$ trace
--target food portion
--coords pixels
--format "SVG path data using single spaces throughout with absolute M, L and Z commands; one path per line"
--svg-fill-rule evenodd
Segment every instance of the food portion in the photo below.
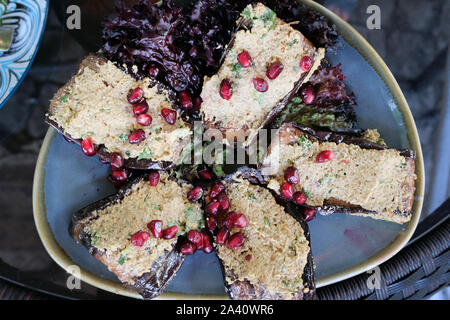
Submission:
M 177 160 L 183 148 L 189 141 L 192 134 L 189 125 L 184 122 L 174 104 L 171 92 L 159 84 L 147 78 L 137 80 L 111 62 L 97 55 L 90 55 L 83 60 L 77 74 L 63 87 L 57 92 L 51 101 L 47 117 L 47 121 L 66 136 L 80 143 L 85 154 L 91 156 L 98 152 L 100 157 L 110 162 L 109 155 L 114 153 L 119 154 L 124 161 L 125 167 L 138 168 L 150 168 L 155 167 L 155 163 L 160 163 L 159 167 L 166 167 Z
M 193 230 L 201 230 L 204 226 L 204 222 L 200 204 L 190 201 L 187 196 L 193 187 L 188 183 L 177 182 L 166 173 L 161 172 L 156 176 L 154 171 L 146 178 L 138 178 L 116 194 L 82 209 L 73 215 L 70 227 L 70 232 L 74 239 L 88 248 L 91 254 L 106 265 L 110 271 L 116 275 L 123 284 L 138 291 L 144 298 L 153 298 L 159 294 L 174 276 L 183 263 L 185 256 L 181 252 L 179 237 L 184 235 Z
M 307 226 L 303 221 L 299 221 L 288 213 L 294 210 L 290 205 L 286 208 L 279 204 L 268 189 L 251 183 L 245 179 L 232 177 L 216 184 L 210 189 L 206 207 L 208 229 L 214 233 L 216 252 L 222 266 L 225 283 L 228 293 L 232 299 L 247 300 L 273 299 L 292 300 L 310 299 L 314 297 L 314 283 L 313 268 Z
M 258 129 L 265 127 L 284 107 L 289 98 L 303 83 L 307 81 L 320 64 L 324 54 L 324 48 L 316 49 L 308 39 L 290 25 L 279 19 L 271 9 L 260 3 L 254 6 L 250 5 L 244 9 L 240 22 L 241 27 L 234 37 L 227 51 L 222 65 L 217 73 L 210 78 L 206 76 L 201 95 L 202 103 L 201 112 L 203 120 L 207 126 L 220 129 L 228 140 L 233 141 L 235 136 L 241 137 L 246 136 L 244 145 L 249 144 L 257 134 Z
M 410 220 L 415 188 L 415 155 L 413 151 L 390 149 L 381 143 L 373 142 L 380 139 L 378 133 L 372 130 L 367 132 L 364 136 L 347 135 L 315 130 L 290 123 L 282 126 L 279 130 L 275 139 L 270 146 L 260 165 L 263 174 L 269 177 L 268 187 L 281 195 L 284 199 L 293 200 L 299 204 L 315 208 L 321 213 L 325 214 L 340 211 L 386 220 L 402 224 Z

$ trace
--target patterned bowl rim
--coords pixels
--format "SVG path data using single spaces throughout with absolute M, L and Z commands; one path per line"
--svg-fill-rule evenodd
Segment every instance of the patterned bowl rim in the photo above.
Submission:
M 425 177 L 422 151 L 420 141 L 414 120 L 406 100 L 397 82 L 383 60 L 373 48 L 352 26 L 328 9 L 312 0 L 297 0 L 316 10 L 331 20 L 336 25 L 339 32 L 347 43 L 357 50 L 360 55 L 371 65 L 383 81 L 392 95 L 402 115 L 411 149 L 415 150 L 417 155 L 416 160 L 416 189 L 411 220 L 390 244 L 365 261 L 361 263 L 321 279 L 315 283 L 318 288 L 342 281 L 372 269 L 389 259 L 402 249 L 413 235 L 419 221 L 423 203 Z M 44 167 L 51 143 L 56 135 L 56 131 L 49 128 L 40 151 L 35 171 L 33 187 L 33 207 L 35 223 L 40 237 L 48 253 L 62 268 L 71 273 L 70 266 L 74 265 L 73 261 L 59 245 L 54 236 L 46 217 L 45 198 L 44 192 L 45 172 Z M 142 298 L 139 294 L 123 287 L 120 283 L 105 279 L 81 268 L 79 275 L 82 281 L 107 291 L 125 296 L 136 298 Z M 195 300 L 204 299 L 227 299 L 227 295 L 201 294 L 190 294 L 166 291 L 156 299 L 191 299 Z

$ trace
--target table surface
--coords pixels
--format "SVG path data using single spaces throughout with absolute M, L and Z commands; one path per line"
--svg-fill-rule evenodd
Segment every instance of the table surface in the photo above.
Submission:
M 49 100 L 59 87 L 65 83 L 75 71 L 81 58 L 91 51 L 96 51 L 100 44 L 100 22 L 91 12 L 104 12 L 111 7 L 110 1 L 87 2 L 83 8 L 82 31 L 70 33 L 58 17 L 65 17 L 64 1 L 53 2 L 55 6 L 50 10 L 46 30 L 34 63 L 28 75 L 14 95 L 0 112 L 0 220 L 0 277 L 40 291 L 67 298 L 120 298 L 84 283 L 80 290 L 69 290 L 66 286 L 68 274 L 53 262 L 44 249 L 36 231 L 32 214 L 32 187 L 34 168 L 39 150 L 48 127 L 43 121 Z M 445 144 L 446 134 L 450 129 L 448 94 L 448 82 L 449 74 L 446 68 L 449 52 L 450 27 L 448 19 L 450 12 L 450 2 L 438 0 L 326 0 L 321 2 L 334 10 L 349 21 L 374 47 L 386 62 L 398 81 L 409 103 L 418 128 L 422 143 L 427 180 L 426 190 L 440 189 L 439 196 L 425 198 L 424 217 L 449 195 L 449 161 L 441 161 L 441 145 Z M 373 3 L 381 8 L 381 30 L 369 30 L 366 26 L 366 8 Z M 87 38 L 83 27 L 92 30 Z M 447 176 L 442 176 L 438 172 L 446 172 Z

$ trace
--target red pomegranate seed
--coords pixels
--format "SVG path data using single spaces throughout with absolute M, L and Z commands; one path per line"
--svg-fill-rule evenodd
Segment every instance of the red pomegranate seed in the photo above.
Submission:
M 148 240 L 149 236 L 149 233 L 143 231 L 139 231 L 131 236 L 131 240 L 130 238 L 132 244 L 139 247 L 142 247 L 144 243 Z
M 214 232 L 216 230 L 217 226 L 217 221 L 214 216 L 210 216 L 206 218 L 206 223 L 207 227 L 210 232 Z
M 152 117 L 148 114 L 145 113 L 143 114 L 138 115 L 136 119 L 137 123 L 143 126 L 149 126 L 152 122 Z
M 307 56 L 303 56 L 300 61 L 299 67 L 305 72 L 310 70 L 313 64 L 313 61 L 311 57 Z
M 94 156 L 97 152 L 97 150 L 94 144 L 90 138 L 89 137 L 81 141 L 81 148 L 83 152 L 86 156 Z
M 230 207 L 230 203 L 228 198 L 224 191 L 218 194 L 217 199 L 220 204 L 220 209 L 224 210 L 222 211 L 227 211 Z
M 178 226 L 174 225 L 174 226 L 169 227 L 163 230 L 162 231 L 162 235 L 164 239 L 171 239 L 175 237 L 178 231 Z
M 118 169 L 122 168 L 123 164 L 123 159 L 120 153 L 114 152 L 110 154 L 110 164 L 112 168 L 117 170 Z
M 240 65 L 245 68 L 250 67 L 252 63 L 252 60 L 250 55 L 247 51 L 243 51 L 237 55 L 237 59 Z
M 233 226 L 239 228 L 246 228 L 248 225 L 248 220 L 244 214 L 238 214 L 234 220 Z
M 300 90 L 300 94 L 303 102 L 308 105 L 313 103 L 315 101 L 316 95 L 315 90 L 312 85 L 306 85 Z
M 146 101 L 144 101 L 134 106 L 133 107 L 133 112 L 135 116 L 146 113 L 149 109 L 149 107 Z
M 268 89 L 268 84 L 264 79 L 260 78 L 253 78 L 252 83 L 253 81 L 254 87 L 258 92 L 266 92 Z
M 283 65 L 280 61 L 277 61 L 275 62 L 269 66 L 266 72 L 266 76 L 271 80 L 273 80 L 277 78 L 283 70 L 284 66 Z
M 221 183 L 216 183 L 211 189 L 209 196 L 212 198 L 216 198 L 225 188 Z
M 206 180 L 210 180 L 212 179 L 212 175 L 211 172 L 206 169 L 204 169 L 198 172 L 198 173 L 201 178 Z
M 226 217 L 223 222 L 223 225 L 230 229 L 231 228 L 234 226 L 235 222 L 239 216 L 239 214 L 235 212 L 230 212 Z
M 222 227 L 218 232 L 216 236 L 216 239 L 217 243 L 222 245 L 226 242 L 228 238 L 230 233 L 229 232 L 228 228 L 224 227 Z
M 304 204 L 306 202 L 307 198 L 307 197 L 303 192 L 299 191 L 294 193 L 293 198 L 295 202 L 296 203 L 300 205 Z
M 216 215 L 219 209 L 220 205 L 219 201 L 214 200 L 207 204 L 205 209 L 206 213 L 212 215 Z
M 209 235 L 203 234 L 202 233 L 203 237 L 203 251 L 208 254 L 212 252 L 213 250 L 213 246 L 212 248 L 211 241 Z
M 245 260 L 248 261 L 250 261 L 252 259 L 252 255 L 250 254 L 249 254 L 245 256 Z
M 203 193 L 203 191 L 202 187 L 198 186 L 196 187 L 195 187 L 190 191 L 188 192 L 187 197 L 191 202 L 193 202 L 198 201 L 201 197 Z
M 139 129 L 133 132 L 133 133 L 129 135 L 128 139 L 130 144 L 136 144 L 142 142 L 146 137 L 145 132 L 141 129 Z
M 196 247 L 200 249 L 203 248 L 203 234 L 196 230 L 190 230 L 187 234 L 187 239 L 192 243 L 196 245 Z
M 245 239 L 242 233 L 241 232 L 237 232 L 228 238 L 227 245 L 228 248 L 232 249 L 236 249 L 242 246 L 245 240 Z
M 232 95 L 232 85 L 229 79 L 223 79 L 220 85 L 220 89 L 219 91 L 220 95 L 223 99 L 230 100 L 230 99 Z
M 112 174 L 112 178 L 117 181 L 126 181 L 128 178 L 129 173 L 128 170 L 124 169 L 120 169 L 122 170 L 113 170 L 111 176 Z
M 159 182 L 160 176 L 159 172 L 157 171 L 152 171 L 151 173 L 150 171 L 148 178 L 150 186 L 157 186 Z
M 147 224 L 148 229 L 149 229 L 152 234 L 154 238 L 161 238 L 162 236 L 162 226 L 163 224 L 161 220 L 152 220 L 151 222 Z
M 180 106 L 184 109 L 187 110 L 192 108 L 193 107 L 193 103 L 191 97 L 189 93 L 185 91 L 183 91 L 179 93 Z
M 196 248 L 195 244 L 194 244 L 190 242 L 186 241 L 187 242 L 183 243 L 180 249 L 181 253 L 186 254 L 184 255 L 189 255 L 194 254 L 197 248 Z
M 291 166 L 286 169 L 284 173 L 284 177 L 286 181 L 294 185 L 299 183 L 298 172 L 296 168 Z
M 312 220 L 315 216 L 316 215 L 316 211 L 315 209 L 309 208 L 310 209 L 305 209 L 303 213 L 303 215 L 306 221 L 308 222 Z
M 162 108 L 161 113 L 162 116 L 168 124 L 172 125 L 175 124 L 177 116 L 177 112 L 174 110 L 166 108 Z
M 131 89 L 130 89 L 128 94 L 127 97 L 128 102 L 132 104 L 135 104 L 141 101 L 144 95 L 144 91 L 142 88 L 138 87 L 139 88 Z
M 155 78 L 153 79 L 157 78 L 160 72 L 160 70 L 157 66 L 153 65 L 150 65 L 148 69 L 148 73 L 150 77 Z
M 316 162 L 321 163 L 327 162 L 332 160 L 334 159 L 334 155 L 333 151 L 329 150 L 325 150 L 321 152 L 316 156 Z
M 197 113 L 198 112 L 199 112 L 201 108 L 202 100 L 200 97 L 196 97 L 194 100 L 193 105 L 193 111 Z
M 290 200 L 293 198 L 294 190 L 293 186 L 290 183 L 286 182 L 282 184 L 280 188 L 280 195 L 284 198 L 288 200 Z

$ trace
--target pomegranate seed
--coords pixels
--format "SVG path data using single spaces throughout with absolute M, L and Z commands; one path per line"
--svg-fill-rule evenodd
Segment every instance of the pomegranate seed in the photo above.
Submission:
M 190 255 L 195 253 L 196 249 L 197 249 L 195 245 L 187 241 L 184 243 L 183 243 L 180 249 L 180 252 L 186 255 Z
M 303 213 L 303 215 L 306 221 L 308 222 L 312 220 L 315 216 L 316 215 L 316 211 L 315 209 L 309 208 L 310 209 L 305 209 Z
M 234 220 L 233 226 L 239 228 L 246 228 L 248 225 L 248 220 L 244 214 L 238 214 Z
M 245 256 L 245 260 L 248 261 L 250 261 L 252 259 L 252 255 L 250 254 L 249 254 Z
M 230 229 L 231 228 L 234 226 L 236 220 L 239 216 L 239 214 L 235 212 L 230 212 L 226 217 L 223 222 L 223 225 Z
M 97 150 L 94 144 L 90 138 L 89 137 L 81 141 L 81 148 L 83 152 L 86 156 L 92 156 L 96 154 L 97 152 Z
M 122 168 L 123 164 L 123 159 L 120 153 L 114 152 L 110 154 L 110 164 L 112 168 L 117 170 L 118 169 Z
M 329 150 L 325 150 L 321 152 L 316 156 L 316 162 L 321 163 L 327 162 L 332 160 L 334 159 L 334 155 L 333 151 Z
M 199 97 L 197 97 L 194 99 L 193 106 L 193 111 L 195 112 L 199 112 L 201 107 L 202 101 L 203 100 Z
M 217 243 L 222 245 L 226 242 L 228 238 L 230 233 L 229 232 L 228 228 L 224 227 L 222 227 L 218 232 L 216 238 Z
M 198 201 L 201 197 L 203 193 L 203 191 L 202 187 L 198 186 L 196 187 L 195 187 L 190 191 L 188 192 L 187 197 L 191 202 L 193 202 Z
M 294 190 L 293 186 L 290 183 L 286 182 L 282 184 L 280 188 L 280 195 L 284 198 L 288 200 L 290 200 L 293 198 Z
M 207 227 L 210 232 L 214 232 L 216 230 L 217 226 L 217 221 L 214 216 L 209 216 L 208 218 L 207 216 L 206 223 Z
M 180 249 L 181 253 L 182 253 L 186 255 L 191 255 L 191 254 L 195 253 L 196 249 L 197 249 L 195 245 L 196 244 L 194 244 L 190 242 L 186 241 L 181 247 Z
M 282 72 L 284 67 L 282 63 L 279 61 L 277 61 L 270 65 L 266 72 L 266 76 L 271 80 L 273 80 L 278 77 L 281 72 Z
M 152 234 L 154 238 L 161 238 L 162 236 L 162 226 L 163 224 L 161 220 L 152 220 L 151 222 L 147 224 L 148 229 L 149 229 Z
M 190 230 L 187 235 L 187 239 L 192 243 L 196 245 L 197 248 L 202 249 L 203 247 L 203 234 L 196 230 Z
M 203 251 L 208 254 L 212 252 L 213 250 L 213 246 L 212 248 L 211 241 L 209 235 L 203 234 Z
M 220 209 L 224 210 L 222 211 L 227 211 L 230 207 L 230 203 L 228 198 L 225 192 L 221 192 L 217 197 L 217 199 L 220 204 Z
M 112 178 L 117 181 L 126 181 L 128 178 L 128 174 L 129 174 L 128 170 L 124 169 L 120 170 L 113 170 L 111 176 L 112 174 Z
M 157 66 L 153 65 L 150 65 L 148 69 L 148 73 L 150 77 L 155 78 L 153 79 L 157 78 L 160 72 L 160 70 Z
M 119 189 L 123 185 L 125 181 L 118 181 L 111 175 L 109 175 L 107 179 L 109 179 L 107 180 L 113 184 L 114 188 Z
M 303 192 L 299 191 L 294 193 L 293 198 L 295 202 L 296 203 L 300 205 L 304 204 L 306 202 L 307 198 L 307 197 Z
M 220 92 L 219 90 L 220 95 L 223 99 L 230 100 L 230 99 L 232 95 L 232 85 L 229 79 L 223 79 L 220 85 Z
M 185 91 L 183 91 L 179 93 L 179 98 L 181 107 L 186 110 L 189 109 L 190 109 L 193 107 L 193 103 L 191 97 L 189 93 Z
M 142 142 L 146 137 L 145 132 L 141 129 L 139 129 L 133 132 L 133 133 L 129 135 L 128 139 L 130 144 L 136 144 Z
M 171 239 L 175 237 L 178 231 L 178 226 L 174 225 L 174 226 L 169 227 L 163 230 L 162 231 L 162 235 L 164 239 Z
M 142 247 L 144 243 L 148 240 L 149 236 L 149 233 L 143 231 L 139 231 L 131 236 L 131 240 L 130 238 L 132 244 L 139 247 Z
M 143 126 L 149 126 L 152 122 L 152 117 L 148 114 L 145 113 L 143 114 L 138 115 L 136 119 L 137 123 Z
M 298 172 L 296 168 L 291 166 L 286 169 L 284 173 L 284 179 L 288 182 L 295 185 L 299 183 Z
M 300 94 L 303 102 L 308 105 L 313 103 L 315 101 L 316 95 L 315 91 L 312 85 L 306 85 L 300 90 Z
M 236 249 L 242 246 L 245 240 L 245 239 L 242 233 L 240 232 L 238 232 L 229 237 L 229 238 L 227 242 L 227 247 L 231 249 Z
M 268 84 L 264 79 L 260 78 L 253 78 L 253 81 L 252 79 L 255 89 L 259 92 L 266 92 L 268 89 Z
M 174 110 L 166 108 L 162 108 L 161 113 L 162 116 L 168 124 L 172 125 L 175 124 L 177 116 L 177 112 Z
M 299 67 L 305 72 L 310 70 L 313 64 L 313 61 L 311 57 L 307 56 L 303 56 L 300 61 Z
M 128 102 L 132 104 L 135 104 L 141 101 L 144 95 L 144 91 L 142 88 L 138 87 L 134 89 L 130 89 L 128 94 L 127 97 Z
M 201 178 L 207 180 L 211 180 L 212 178 L 212 174 L 206 169 L 204 169 L 198 172 L 198 173 Z
M 159 182 L 160 176 L 159 172 L 157 171 L 152 171 L 151 173 L 150 171 L 148 178 L 150 186 L 157 186 Z
M 221 204 L 217 201 L 215 200 L 207 204 L 205 209 L 206 213 L 213 215 L 216 215 L 219 209 L 220 205 Z
M 146 113 L 149 109 L 149 107 L 146 101 L 144 101 L 134 106 L 133 107 L 133 112 L 135 116 Z
M 216 183 L 211 189 L 209 196 L 212 198 L 216 198 L 225 188 L 222 184 L 218 183 Z
M 252 60 L 250 55 L 247 51 L 243 51 L 237 55 L 237 59 L 241 66 L 245 68 L 250 67 L 252 63 Z

